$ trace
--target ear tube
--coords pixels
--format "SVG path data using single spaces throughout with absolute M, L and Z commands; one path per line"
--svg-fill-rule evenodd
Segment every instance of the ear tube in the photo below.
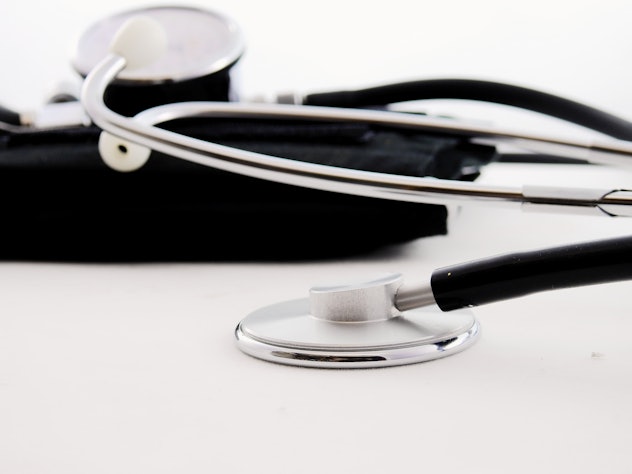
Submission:
M 122 25 L 113 38 L 109 48 L 111 54 L 124 59 L 124 69 L 138 69 L 150 65 L 163 55 L 167 47 L 167 35 L 160 23 L 152 18 L 141 16 L 137 16 L 129 19 Z M 151 154 L 151 149 L 147 147 L 123 140 L 107 132 L 103 132 L 100 136 L 98 146 L 99 152 L 103 160 L 110 168 L 122 172 L 134 171 L 142 167 L 147 161 Z

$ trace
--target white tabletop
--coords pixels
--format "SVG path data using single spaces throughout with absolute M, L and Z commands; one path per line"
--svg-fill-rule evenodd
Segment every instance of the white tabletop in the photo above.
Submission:
M 436 361 L 393 368 L 361 370 L 326 370 L 289 367 L 261 361 L 241 353 L 234 342 L 234 328 L 244 316 L 264 305 L 305 296 L 309 287 L 335 277 L 336 281 L 395 271 L 410 279 L 426 276 L 439 266 L 502 253 L 629 234 L 630 220 L 595 216 L 538 213 L 490 207 L 468 206 L 450 209 L 449 233 L 345 260 L 284 263 L 98 264 L 0 262 L 0 472 L 9 474 L 130 473 L 283 473 L 440 471 L 450 473 L 629 472 L 632 466 L 629 444 L 632 425 L 632 364 L 630 283 L 619 283 L 549 292 L 475 308 L 483 333 L 475 345 L 460 354 Z M 469 47 L 493 46 L 493 59 L 481 53 L 481 64 L 465 61 L 463 73 L 545 87 L 577 98 L 632 117 L 632 95 L 626 90 L 632 71 L 616 56 L 626 51 L 615 0 L 590 6 L 571 23 L 566 8 L 550 10 L 543 1 L 516 20 L 514 6 L 484 1 L 479 11 L 467 2 L 444 2 L 467 11 L 473 21 L 452 20 L 458 24 L 485 26 Z M 335 12 L 336 2 L 320 2 L 302 12 L 297 3 L 276 1 L 264 12 L 257 2 L 217 2 L 217 6 L 238 19 L 244 16 L 253 48 L 243 72 L 246 93 L 257 91 L 254 68 L 262 70 L 261 90 L 287 89 L 293 82 L 302 88 L 341 87 L 346 80 L 348 88 L 380 81 L 381 70 L 362 52 L 352 69 L 340 73 L 341 51 L 329 48 L 338 41 L 348 55 L 368 44 L 391 71 L 403 78 L 456 75 L 457 65 L 432 55 L 427 70 L 421 59 L 414 69 L 403 50 L 377 51 L 375 34 L 394 46 L 397 28 L 382 30 L 376 19 L 393 15 L 405 23 L 412 14 L 432 32 L 439 27 L 425 21 L 431 8 L 454 36 L 444 46 L 453 53 L 468 31 L 450 28 L 449 7 L 419 7 L 406 16 L 408 2 L 396 1 L 380 7 L 344 6 L 344 21 L 337 17 L 317 28 L 332 32 L 320 48 L 309 13 L 319 22 Z M 480 182 L 517 184 L 558 182 L 577 186 L 623 185 L 632 181 L 632 173 L 598 167 L 497 164 L 486 170 Z M 69 11 L 53 16 L 68 23 L 66 30 L 37 26 L 24 51 L 45 51 L 59 61 L 57 46 L 110 8 L 64 2 Z M 38 56 L 47 66 L 47 76 L 22 78 L 26 68 L 4 71 L 0 84 L 0 103 L 30 106 L 57 78 L 48 58 Z M 6 48 L 15 48 L 13 31 L 52 19 L 49 3 L 29 1 L 0 7 L 14 16 L 0 15 Z M 562 30 L 586 47 L 592 22 L 601 25 L 602 35 L 589 35 L 602 47 L 616 44 L 618 51 L 599 54 L 584 47 L 584 57 L 614 72 L 594 75 L 575 61 L 581 54 L 559 39 Z M 337 67 L 328 76 L 327 59 L 320 60 L 317 75 L 309 69 L 314 61 L 280 59 L 291 47 L 281 36 L 294 34 L 296 44 L 303 38 L 311 55 L 329 57 Z M 494 18 L 514 19 L 514 27 L 504 46 L 493 41 Z M 506 43 L 522 51 L 552 46 L 520 59 L 503 55 Z M 305 22 L 284 22 L 284 11 Z M 366 7 L 370 21 L 365 25 L 360 14 Z M 353 22 L 352 36 L 340 33 Z M 21 57 L 10 49 L 7 62 Z M 266 68 L 263 57 L 277 59 Z M 565 49 L 570 62 L 558 60 Z M 276 41 L 287 50 L 271 50 Z

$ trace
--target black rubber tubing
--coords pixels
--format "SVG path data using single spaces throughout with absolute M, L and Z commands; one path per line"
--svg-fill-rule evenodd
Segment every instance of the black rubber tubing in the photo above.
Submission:
M 21 119 L 19 114 L 1 105 L 0 106 L 0 122 L 7 124 L 18 126 L 21 125 Z
M 430 281 L 437 305 L 444 311 L 485 304 L 544 291 L 619 281 L 632 279 L 632 236 L 626 236 L 544 249 L 507 254 L 441 268 L 434 271 Z
M 391 104 L 417 100 L 440 99 L 452 99 L 481 101 L 505 105 L 540 113 L 582 126 L 618 139 L 632 140 L 632 123 L 622 118 L 584 104 L 544 92 L 519 86 L 490 81 L 463 79 L 430 79 L 397 83 L 357 90 L 316 93 L 307 95 L 303 101 L 307 105 L 345 107 L 353 108 L 358 107 L 384 106 Z

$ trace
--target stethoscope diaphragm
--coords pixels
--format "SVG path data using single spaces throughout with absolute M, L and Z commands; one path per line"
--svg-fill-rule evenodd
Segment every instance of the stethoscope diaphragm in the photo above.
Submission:
M 355 284 L 332 287 L 313 287 L 308 298 L 288 301 L 256 310 L 241 321 L 236 329 L 237 344 L 242 351 L 259 359 L 290 365 L 323 368 L 369 368 L 395 366 L 428 361 L 458 353 L 473 344 L 480 334 L 480 327 L 471 310 L 465 308 L 445 314 L 434 305 L 400 311 L 393 305 L 394 296 L 402 286 L 403 278 L 400 274 L 390 274 L 380 278 Z
M 244 353 L 266 361 L 297 366 L 323 368 L 370 368 L 396 366 L 429 361 L 455 354 L 471 346 L 477 339 L 480 333 L 480 327 L 471 310 L 464 309 L 445 314 L 435 307 L 422 308 L 405 312 L 401 316 L 368 322 L 336 322 L 319 320 L 310 313 L 308 299 L 299 299 L 264 307 L 250 314 L 241 321 L 236 329 L 237 345 Z

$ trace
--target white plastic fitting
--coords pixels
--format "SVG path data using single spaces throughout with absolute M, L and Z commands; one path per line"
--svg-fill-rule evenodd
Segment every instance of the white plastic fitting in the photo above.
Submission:
M 154 62 L 164 54 L 167 48 L 167 35 L 162 25 L 154 19 L 142 16 L 131 18 L 124 23 L 115 35 L 110 45 L 110 52 L 126 59 L 126 69 L 136 69 L 144 67 Z
M 102 159 L 112 169 L 122 172 L 129 172 L 134 171 L 142 167 L 148 161 L 151 151 L 149 148 L 129 142 L 106 132 L 101 132 L 99 140 L 98 149 Z

